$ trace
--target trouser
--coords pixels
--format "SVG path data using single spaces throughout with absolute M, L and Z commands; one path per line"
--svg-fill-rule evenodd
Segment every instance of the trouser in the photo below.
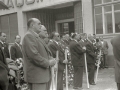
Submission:
M 46 90 L 47 88 L 47 83 L 28 83 L 29 89 L 32 90 Z
M 9 86 L 8 82 L 4 83 L 0 83 L 1 85 L 0 86 L 0 90 L 8 90 L 8 84 Z
M 107 54 L 105 54 L 103 55 L 104 67 L 108 66 L 107 59 Z
M 74 87 L 82 87 L 83 77 L 83 66 L 79 67 L 73 66 L 74 70 L 74 80 L 73 84 L 74 82 Z
M 95 65 L 93 64 L 87 64 L 88 70 L 88 75 L 89 83 L 93 83 L 94 81 L 95 68 Z
M 117 90 L 120 90 L 120 83 L 117 83 Z
M 0 74 L 0 90 L 8 90 L 9 82 L 8 76 L 7 73 L 8 75 L 7 71 L 4 71 L 1 67 L 0 70 L 1 71 Z
M 63 90 L 63 70 L 58 71 L 60 70 L 58 70 L 57 83 L 57 90 Z

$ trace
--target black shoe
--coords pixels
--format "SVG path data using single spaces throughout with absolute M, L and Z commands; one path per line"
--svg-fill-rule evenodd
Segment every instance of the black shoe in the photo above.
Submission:
M 96 85 L 94 82 L 92 83 L 89 84 L 91 85 Z
M 80 87 L 73 87 L 73 90 L 82 90 L 84 88 Z

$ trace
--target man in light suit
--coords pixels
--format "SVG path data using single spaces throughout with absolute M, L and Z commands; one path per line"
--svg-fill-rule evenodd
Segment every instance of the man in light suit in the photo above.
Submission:
M 23 55 L 24 63 L 24 76 L 25 80 L 29 85 L 30 90 L 45 90 L 47 89 L 47 85 L 50 79 L 50 66 L 51 66 L 55 65 L 56 61 L 54 58 L 51 58 L 51 53 L 49 49 L 45 43 L 44 40 L 43 40 L 39 37 L 39 33 L 43 33 L 44 35 L 47 34 L 47 31 L 45 31 L 42 29 L 41 28 L 41 24 L 40 20 L 39 20 L 35 18 L 30 18 L 32 19 L 29 19 L 27 24 L 28 28 L 28 30 L 23 39 L 22 46 Z
M 15 60 L 21 58 L 23 58 L 22 51 L 22 47 L 20 43 L 21 39 L 21 38 L 18 34 L 15 38 L 15 43 L 11 46 L 10 51 L 11 59 Z
M 120 90 L 120 44 L 119 39 L 120 41 L 120 35 L 118 35 L 112 39 L 111 42 L 111 43 L 113 47 L 113 52 L 115 59 L 115 82 L 116 80 L 118 90 Z
M 103 63 L 102 67 L 104 68 L 105 66 L 107 69 L 108 65 L 107 61 L 108 62 L 107 60 L 108 50 L 109 47 L 107 41 L 105 41 L 104 42 L 103 37 L 100 38 L 101 42 L 101 47 L 103 48 L 101 48 L 103 55 Z

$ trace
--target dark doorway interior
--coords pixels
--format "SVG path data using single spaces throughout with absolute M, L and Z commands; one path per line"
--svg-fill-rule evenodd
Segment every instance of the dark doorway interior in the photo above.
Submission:
M 58 31 L 62 37 L 63 34 L 69 34 L 70 36 L 70 34 L 75 32 L 74 27 L 74 21 L 70 22 L 58 23 Z

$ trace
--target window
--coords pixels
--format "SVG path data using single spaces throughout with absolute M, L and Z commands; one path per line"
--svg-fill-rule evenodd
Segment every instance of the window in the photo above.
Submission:
M 111 2 L 111 0 L 103 0 L 104 4 L 105 3 Z
M 114 6 L 114 10 L 120 10 L 120 2 L 119 4 L 115 4 Z
M 97 0 L 94 0 L 94 10 L 95 14 L 94 12 L 95 16 L 94 14 L 95 18 L 95 24 L 96 34 L 107 34 L 116 33 L 120 33 L 120 26 L 117 25 L 120 24 L 120 0 L 99 0 L 101 1 Z
M 112 33 L 113 33 L 112 26 L 112 13 L 108 13 L 110 14 L 105 14 L 105 34 Z
M 113 10 L 112 9 L 111 5 L 107 6 L 104 6 L 104 8 L 105 12 L 109 12 Z
M 115 31 L 116 33 L 120 32 L 120 27 L 118 27 L 118 24 L 120 24 L 120 12 L 116 12 L 115 15 Z
M 96 7 L 95 10 L 95 14 L 102 14 L 102 7 Z
M 94 0 L 94 4 L 96 5 L 97 4 L 101 4 L 102 2 L 102 0 Z
M 98 15 L 96 15 L 96 33 L 99 34 L 103 34 L 103 25 L 102 21 L 103 23 L 102 18 L 102 14 Z

